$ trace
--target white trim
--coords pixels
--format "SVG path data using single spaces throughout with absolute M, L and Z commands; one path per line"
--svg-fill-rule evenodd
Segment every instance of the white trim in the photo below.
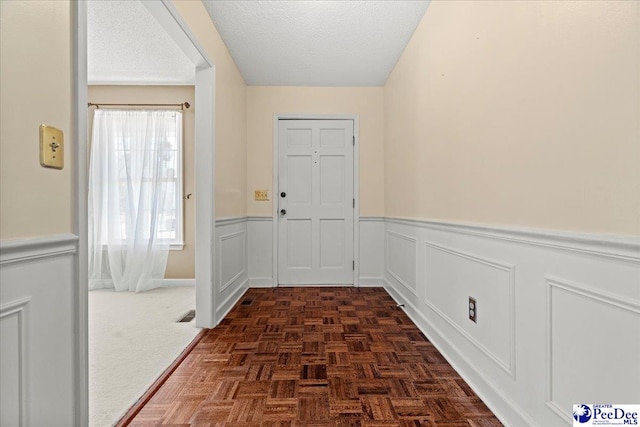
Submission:
M 621 298 L 613 294 L 596 290 L 587 286 L 552 276 L 545 276 L 546 281 L 549 289 L 553 287 L 561 288 L 566 291 L 586 297 L 628 311 L 638 314 L 640 314 L 640 301 Z
M 219 274 L 219 282 L 220 286 L 219 291 L 222 292 L 228 288 L 232 284 L 240 277 L 245 273 L 246 269 L 246 262 L 243 262 L 242 269 L 231 278 L 226 283 L 222 284 L 222 275 L 223 269 L 221 264 L 218 270 Z M 222 241 L 233 239 L 244 235 L 243 244 L 243 257 L 246 252 L 246 235 L 245 230 L 241 230 L 235 232 L 220 236 L 219 239 L 219 243 L 222 247 Z M 221 263 L 222 258 L 221 256 L 220 261 Z
M 309 114 L 287 113 L 275 113 L 273 120 L 273 174 L 273 194 L 277 196 L 273 198 L 272 209 L 273 235 L 273 269 L 272 267 L 274 287 L 279 285 L 278 264 L 278 247 L 279 241 L 278 227 L 279 223 L 278 218 L 278 203 L 279 185 L 278 181 L 279 171 L 279 165 L 278 120 L 352 120 L 354 133 L 355 143 L 353 156 L 354 192 L 355 203 L 353 227 L 353 260 L 356 261 L 353 273 L 353 286 L 359 286 L 359 216 L 360 208 L 359 193 L 360 183 L 359 150 L 360 143 L 359 134 L 359 115 L 355 114 Z
M 271 277 L 253 277 L 255 278 L 250 278 L 248 279 L 249 283 L 249 287 L 264 288 L 269 288 L 274 287 L 273 282 L 273 278 Z
M 62 255 L 77 254 L 78 236 L 68 233 L 41 237 L 35 237 L 0 241 L 0 265 L 28 261 L 36 259 L 45 258 Z
M 516 351 L 515 334 L 515 266 L 511 264 L 495 261 L 472 254 L 438 245 L 431 242 L 425 241 L 425 246 L 484 265 L 509 273 L 509 286 L 508 290 L 509 294 L 509 361 L 504 361 L 471 335 L 456 322 L 448 316 L 433 303 L 428 299 L 428 295 L 424 296 L 423 301 L 426 305 L 487 356 L 491 360 L 507 373 L 514 379 L 516 374 L 515 365 L 515 355 Z
M 215 223 L 216 227 L 220 227 L 229 225 L 242 223 L 247 221 L 247 217 L 245 216 L 237 216 L 233 217 L 216 218 Z
M 620 236 L 597 233 L 587 233 L 571 232 L 538 228 L 526 228 L 454 222 L 383 217 L 384 222 L 458 233 L 527 244 L 589 254 L 640 263 L 640 236 Z M 378 217 L 363 217 L 360 221 L 376 221 Z
M 553 357 L 552 334 L 553 330 L 552 317 L 552 290 L 554 287 L 608 305 L 640 315 L 640 301 L 627 299 L 623 299 L 616 295 L 606 292 L 600 291 L 584 285 L 554 276 L 545 275 L 546 289 L 546 385 L 545 383 L 546 399 L 545 404 L 557 415 L 565 421 L 571 420 L 571 413 L 562 408 L 558 403 L 553 400 L 553 368 L 552 363 Z
M 384 285 L 384 278 L 380 277 L 360 277 L 359 280 L 359 287 L 383 287 Z
M 28 305 L 32 297 L 26 297 L 0 306 L 0 320 L 16 313 L 18 322 L 18 338 L 19 340 L 18 357 L 19 405 L 19 426 L 29 426 L 28 413 L 27 409 L 29 400 L 28 380 L 28 364 L 30 357 L 27 344 L 28 340 L 27 334 L 29 329 L 28 324 Z
M 483 374 L 458 347 L 453 344 L 439 328 L 427 320 L 411 301 L 395 290 L 394 286 L 385 279 L 384 288 L 395 301 L 405 305 L 404 311 L 413 322 L 436 348 L 447 361 L 502 423 L 507 426 L 520 426 L 533 427 L 537 424 L 510 398 L 495 385 L 491 378 Z M 463 369 L 457 359 L 471 368 L 472 369 Z M 502 403 L 502 408 L 497 407 L 497 403 Z M 470 371 L 476 378 L 469 376 Z M 496 396 L 490 398 L 488 394 Z
M 171 241 L 170 250 L 183 250 L 184 246 L 184 241 L 185 227 L 184 218 L 185 214 L 184 191 L 185 180 L 184 149 L 185 142 L 184 117 L 183 111 L 179 111 L 181 120 L 180 121 L 180 126 L 181 130 L 180 135 L 176 135 L 176 139 L 179 139 L 179 143 L 176 151 L 177 155 L 176 191 L 175 198 L 176 213 L 175 236 Z
M 388 273 L 404 287 L 416 297 L 417 297 L 417 289 L 413 288 L 400 277 L 397 273 L 392 270 L 388 264 L 387 260 L 389 259 L 389 250 L 388 239 L 385 238 L 385 264 L 387 273 Z M 417 248 L 417 239 L 411 236 L 410 236 L 390 230 L 387 230 L 386 235 L 391 235 L 396 237 L 414 243 L 414 248 L 413 255 L 415 260 Z
M 179 251 L 183 250 L 185 245 L 184 242 L 177 242 L 175 243 L 171 243 L 169 249 L 171 251 Z
M 215 234 L 215 167 L 215 133 L 215 65 L 203 46 L 187 24 L 171 0 L 163 0 L 159 2 L 142 2 L 145 6 L 191 61 L 196 69 L 195 78 L 195 149 L 196 199 L 196 314 L 196 326 L 210 328 L 217 324 L 215 305 L 215 275 L 214 271 L 216 263 Z
M 196 327 L 211 328 L 217 324 L 215 314 L 215 268 L 217 267 L 215 237 L 215 168 L 211 166 L 215 164 L 215 130 L 214 126 L 215 108 L 215 67 L 196 69 L 195 108 L 195 158 L 196 190 L 195 207 L 196 211 L 195 230 L 195 249 L 196 255 L 195 266 L 196 288 Z
M 215 64 L 208 55 L 206 50 L 199 41 L 182 17 L 171 0 L 161 0 L 161 2 L 141 2 L 171 37 L 178 46 L 196 67 L 201 68 L 213 68 Z
M 215 127 L 215 64 L 170 0 L 159 2 L 142 2 L 194 64 L 195 71 L 196 125 L 195 133 L 196 183 L 198 196 L 196 200 L 196 326 L 209 328 L 216 325 L 214 269 L 216 264 L 215 237 Z M 88 425 L 88 290 L 87 284 L 88 280 L 87 181 L 87 119 L 86 108 L 88 100 L 87 63 L 87 8 L 85 0 L 73 2 L 74 29 L 73 34 L 74 88 L 74 132 L 76 143 L 74 147 L 74 232 L 79 237 L 73 286 L 74 291 L 76 328 L 74 344 L 76 357 L 74 361 L 75 389 L 75 426 Z
M 162 279 L 160 283 L 160 286 L 164 288 L 175 287 L 195 287 L 196 283 L 196 279 Z
M 246 293 L 247 289 L 248 279 L 245 279 L 239 287 L 228 297 L 222 302 L 220 306 L 216 311 L 216 315 L 218 319 L 222 320 L 231 310 L 235 305 L 242 297 Z
M 382 222 L 386 219 L 384 217 L 366 216 L 360 216 L 359 219 L 360 222 Z
M 247 218 L 247 221 L 271 221 L 274 219 L 271 217 L 253 216 L 249 216 L 245 218 Z
M 74 392 L 75 396 L 74 421 L 76 426 L 84 426 L 89 424 L 88 323 L 88 140 L 88 129 L 87 106 L 88 101 L 87 50 L 87 4 L 85 0 L 73 2 L 72 10 L 74 28 L 73 35 L 73 81 L 74 101 L 73 105 L 74 127 L 73 179 L 74 191 L 74 209 L 73 230 L 77 238 L 77 252 L 74 265 L 74 278 L 72 284 L 76 327 L 74 339 Z
M 105 85 L 114 86 L 112 85 L 123 86 L 194 86 L 194 82 L 192 81 L 187 82 L 183 81 L 170 81 L 162 80 L 150 82 L 146 81 L 116 81 L 96 80 L 92 80 L 87 83 L 91 86 Z
M 353 273 L 353 285 L 358 288 L 360 284 L 359 276 L 360 274 L 360 226 L 359 222 L 360 216 L 360 162 L 359 148 L 360 146 L 359 127 L 359 115 L 353 115 L 354 138 L 353 169 L 353 195 L 355 202 L 353 217 L 353 260 L 354 264 Z
M 640 263 L 640 237 L 632 237 L 614 236 L 602 234 L 569 232 L 543 229 L 509 227 L 439 221 L 393 218 L 385 218 L 385 222 L 452 232 L 528 244 L 589 254 Z

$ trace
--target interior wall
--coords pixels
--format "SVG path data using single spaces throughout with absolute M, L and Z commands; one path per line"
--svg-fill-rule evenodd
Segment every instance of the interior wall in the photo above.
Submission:
M 194 86 L 147 86 L 125 85 L 118 86 L 110 85 L 89 85 L 88 96 L 89 102 L 96 103 L 174 103 L 189 102 L 191 108 L 183 110 L 183 195 L 195 193 L 194 137 L 195 125 L 195 95 Z M 195 278 L 195 239 L 194 235 L 195 221 L 195 208 L 194 197 L 184 200 L 183 220 L 184 224 L 184 250 L 170 250 L 165 273 L 165 278 Z M 91 136 L 91 126 L 94 108 L 91 108 L 89 116 L 89 133 Z
M 501 1 L 454 2 L 432 2 L 384 88 L 385 174 L 385 216 L 394 217 L 497 224 L 640 236 L 640 49 L 640 2 L 577 1 L 573 2 Z
M 215 189 L 216 218 L 246 216 L 246 182 L 247 176 L 246 133 L 246 86 L 244 80 L 201 1 L 173 1 L 174 5 L 215 64 L 216 81 L 215 96 Z
M 272 193 L 273 173 L 273 122 L 275 113 L 316 114 L 357 114 L 359 118 L 360 146 L 360 216 L 384 216 L 384 195 L 382 190 L 384 185 L 383 128 L 383 89 L 379 87 L 269 87 L 249 86 L 247 92 L 247 216 L 272 217 L 273 193 L 267 202 L 254 200 L 254 190 L 268 190 Z
M 0 239 L 10 239 L 72 232 L 72 158 L 74 139 L 72 123 L 71 34 L 72 24 L 70 3 L 66 1 L 1 1 L 0 6 L 0 105 Z M 64 133 L 65 149 L 64 170 L 42 168 L 39 163 L 39 124 L 45 124 L 60 128 Z

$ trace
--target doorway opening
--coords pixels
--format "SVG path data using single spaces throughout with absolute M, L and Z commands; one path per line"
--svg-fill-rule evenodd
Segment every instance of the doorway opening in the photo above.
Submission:
M 172 2 L 168 1 L 141 2 L 192 63 L 195 76 L 195 111 L 194 164 L 196 181 L 194 194 L 196 239 L 195 271 L 196 327 L 209 328 L 215 326 L 214 275 L 215 256 L 213 243 L 215 230 L 214 181 L 214 114 L 215 66 Z M 87 107 L 88 103 L 87 52 L 87 2 L 73 2 L 75 31 L 74 36 L 75 136 L 74 165 L 75 207 L 74 231 L 79 237 L 75 284 L 77 336 L 76 345 L 75 375 L 77 410 L 77 425 L 89 425 L 89 392 L 88 279 L 88 158 L 88 126 Z M 131 363 L 146 363 L 143 359 Z M 175 321 L 184 314 L 180 312 Z

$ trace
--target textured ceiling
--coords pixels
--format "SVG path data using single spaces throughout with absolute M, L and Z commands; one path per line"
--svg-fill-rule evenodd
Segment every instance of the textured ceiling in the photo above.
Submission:
M 429 1 L 345 1 L 315 0 L 311 1 L 224 1 L 202 0 L 206 8 L 246 81 L 250 85 L 321 86 L 379 86 L 384 84 L 427 8 Z
M 193 84 L 195 80 L 195 67 L 139 0 L 90 0 L 88 4 L 88 80 L 90 84 Z

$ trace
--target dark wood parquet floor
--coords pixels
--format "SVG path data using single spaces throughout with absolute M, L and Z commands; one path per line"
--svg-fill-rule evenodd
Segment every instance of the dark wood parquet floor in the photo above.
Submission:
M 250 289 L 219 326 L 209 331 L 132 421 L 131 425 L 218 426 L 374 426 L 493 427 L 502 425 L 462 379 L 382 288 L 273 288 L 269 289 Z

